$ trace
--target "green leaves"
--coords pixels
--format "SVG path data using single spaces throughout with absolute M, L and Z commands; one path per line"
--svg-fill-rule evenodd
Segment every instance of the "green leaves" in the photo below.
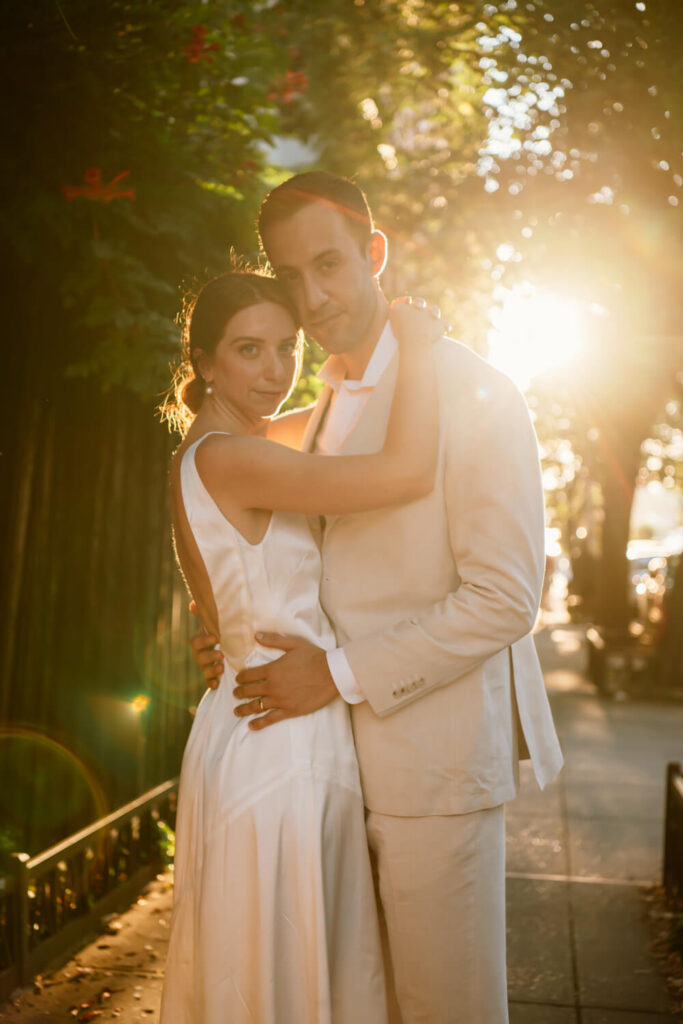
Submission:
M 330 0 L 323 6 L 300 0 L 221 4 L 128 0 L 95 7 L 84 0 L 70 0 L 62 9 L 39 9 L 30 23 L 17 9 L 8 15 L 16 68 L 15 92 L 25 103 L 9 114 L 8 151 L 0 171 L 16 208 L 1 228 L 30 273 L 57 275 L 67 316 L 64 364 L 136 387 L 136 366 L 158 366 L 157 390 L 163 387 L 178 286 L 187 277 L 224 270 L 231 246 L 254 256 L 256 240 L 253 226 L 260 198 L 290 170 L 271 164 L 279 139 L 293 139 L 309 149 L 302 159 L 354 177 L 363 185 L 392 249 L 386 285 L 389 292 L 420 291 L 441 304 L 460 336 L 483 349 L 492 290 L 522 274 L 537 274 L 550 288 L 567 281 L 605 306 L 637 293 L 634 282 L 681 263 L 674 223 L 682 173 L 673 129 L 680 114 L 680 64 L 675 12 L 663 4 L 640 7 L 606 0 L 577 9 L 573 0 L 516 4 L 422 2 L 418 0 Z M 103 184 L 129 170 L 120 188 L 135 190 L 135 199 L 75 198 L 67 204 L 62 188 L 82 184 L 87 168 L 100 168 Z M 524 260 L 496 261 L 496 248 L 506 240 Z M 606 254 L 597 268 L 584 259 L 586 250 L 600 244 Z M 651 293 L 645 290 L 640 307 L 652 306 Z

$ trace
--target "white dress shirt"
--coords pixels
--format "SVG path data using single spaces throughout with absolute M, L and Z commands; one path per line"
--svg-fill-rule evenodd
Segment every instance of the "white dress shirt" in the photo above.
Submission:
M 361 415 L 379 380 L 396 353 L 397 342 L 388 321 L 378 340 L 361 380 L 349 380 L 345 378 L 343 366 L 338 358 L 329 357 L 317 375 L 328 384 L 333 391 L 324 424 L 316 439 L 315 450 L 322 454 L 337 455 Z M 347 703 L 356 704 L 366 699 L 358 685 L 342 647 L 327 653 L 328 666 L 334 682 L 340 694 Z

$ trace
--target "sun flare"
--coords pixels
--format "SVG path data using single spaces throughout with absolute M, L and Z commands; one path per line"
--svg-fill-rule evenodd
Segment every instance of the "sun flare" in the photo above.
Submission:
M 500 304 L 490 310 L 492 326 L 488 333 L 489 361 L 511 377 L 522 390 L 526 390 L 533 379 L 552 369 L 567 365 L 580 353 L 582 346 L 582 325 L 578 304 L 561 299 L 551 293 L 540 291 L 526 283 L 510 289 L 500 289 Z

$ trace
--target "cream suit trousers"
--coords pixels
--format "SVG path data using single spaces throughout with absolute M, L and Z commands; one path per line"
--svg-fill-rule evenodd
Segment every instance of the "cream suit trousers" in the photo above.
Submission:
M 508 1024 L 505 948 L 505 838 L 503 806 L 460 815 L 419 817 L 396 817 L 370 811 L 365 821 L 379 895 L 381 926 L 383 933 L 391 1024 Z

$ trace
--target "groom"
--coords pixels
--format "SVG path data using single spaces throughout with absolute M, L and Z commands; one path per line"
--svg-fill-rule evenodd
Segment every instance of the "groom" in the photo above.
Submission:
M 376 876 L 391 1003 L 395 1019 L 407 1024 L 504 1024 L 508 1021 L 505 967 L 504 803 L 516 796 L 519 757 L 530 757 L 541 788 L 560 770 L 562 759 L 531 634 L 539 602 L 544 563 L 543 504 L 536 441 L 524 401 L 509 380 L 461 344 L 444 337 L 436 346 L 441 432 L 439 466 L 433 493 L 408 504 L 360 514 L 328 517 L 323 534 L 321 600 L 335 627 L 340 646 L 329 655 L 299 638 L 267 635 L 259 641 L 287 652 L 275 662 L 239 673 L 235 695 L 246 702 L 238 712 L 253 716 L 262 696 L 272 710 L 252 723 L 255 729 L 320 708 L 339 694 L 350 704 L 367 813 L 368 840 Z M 309 172 L 291 178 L 267 195 L 259 214 L 259 232 L 267 257 L 296 303 L 303 327 L 331 356 L 320 375 L 327 382 L 307 430 L 307 447 L 332 455 L 371 452 L 382 446 L 396 376 L 397 346 L 387 321 L 388 306 L 377 282 L 386 260 L 386 239 L 376 231 L 363 193 L 351 181 L 323 172 Z M 195 638 L 192 644 L 208 678 L 216 674 L 210 638 Z

